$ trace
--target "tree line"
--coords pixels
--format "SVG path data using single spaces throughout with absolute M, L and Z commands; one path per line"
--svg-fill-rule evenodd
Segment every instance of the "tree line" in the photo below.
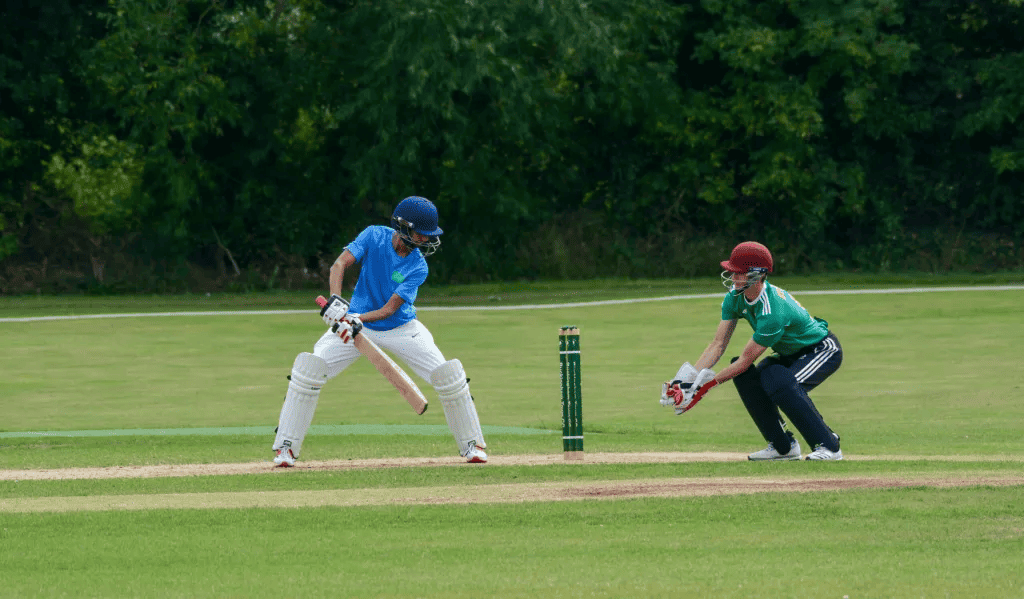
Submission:
M 438 204 L 444 233 L 442 250 L 430 258 L 433 282 L 620 276 L 691 276 L 715 271 L 721 255 L 737 242 L 754 238 L 774 249 L 783 273 L 816 269 L 903 270 L 994 270 L 1024 266 L 1024 71 L 1021 0 L 623 0 L 454 3 L 447 0 L 261 0 L 82 0 L 7 2 L 0 27 L 0 292 L 90 290 L 159 291 L 317 284 L 345 243 L 367 224 L 386 223 L 394 204 L 407 195 L 424 195 Z

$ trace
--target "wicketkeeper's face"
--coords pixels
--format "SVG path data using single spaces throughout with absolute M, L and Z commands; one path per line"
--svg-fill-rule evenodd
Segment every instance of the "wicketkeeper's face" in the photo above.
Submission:
M 737 273 L 733 272 L 731 276 L 731 281 L 732 279 L 734 289 L 740 289 L 744 287 L 747 283 L 748 277 L 747 273 Z

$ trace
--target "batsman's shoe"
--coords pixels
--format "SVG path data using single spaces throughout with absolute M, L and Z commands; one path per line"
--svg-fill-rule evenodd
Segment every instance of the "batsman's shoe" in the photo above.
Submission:
M 791 447 L 787 453 L 783 454 L 777 451 L 774 447 L 773 443 L 769 442 L 768 446 L 762 450 L 748 455 L 748 460 L 753 461 L 770 461 L 793 460 L 801 460 L 802 449 L 798 441 L 794 439 L 791 443 Z
M 842 460 L 843 456 L 841 448 L 834 452 L 822 445 L 819 445 L 804 459 L 809 460 Z
M 276 467 L 292 467 L 295 465 L 296 459 L 290 447 L 286 447 L 276 451 L 276 455 L 273 461 Z
M 475 445 L 471 445 L 469 450 L 464 457 L 468 463 L 487 463 L 488 457 L 486 453 Z

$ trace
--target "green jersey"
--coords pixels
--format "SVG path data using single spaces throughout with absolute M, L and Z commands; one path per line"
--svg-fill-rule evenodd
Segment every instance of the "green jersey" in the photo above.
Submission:
M 722 302 L 722 320 L 731 320 L 746 319 L 754 329 L 753 340 L 760 345 L 770 347 L 781 356 L 787 356 L 795 353 L 804 347 L 818 343 L 828 335 L 828 323 L 824 320 L 811 317 L 805 308 L 786 291 L 765 282 L 761 292 L 754 302 L 749 302 L 742 293 L 728 293 Z

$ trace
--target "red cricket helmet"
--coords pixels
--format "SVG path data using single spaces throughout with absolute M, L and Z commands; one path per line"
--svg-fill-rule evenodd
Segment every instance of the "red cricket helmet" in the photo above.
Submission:
M 773 258 L 768 248 L 758 242 L 748 241 L 739 244 L 732 250 L 729 260 L 720 263 L 724 270 L 735 273 L 746 273 L 754 269 L 765 269 L 761 272 L 770 273 L 773 269 Z

